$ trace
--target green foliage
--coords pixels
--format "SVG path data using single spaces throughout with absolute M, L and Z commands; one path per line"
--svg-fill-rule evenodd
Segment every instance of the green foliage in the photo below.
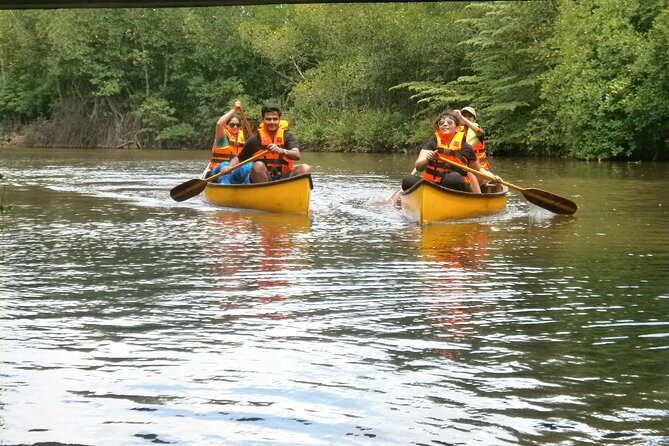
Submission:
M 666 83 L 666 69 L 656 63 L 667 60 L 665 45 L 663 55 L 656 52 L 659 48 L 646 34 L 638 31 L 630 18 L 637 16 L 641 2 L 634 0 L 593 0 L 581 1 L 565 0 L 561 6 L 561 13 L 552 42 L 556 50 L 557 66 L 542 76 L 545 109 L 552 113 L 563 135 L 561 140 L 569 149 L 571 154 L 581 158 L 606 158 L 630 155 L 638 149 L 637 142 L 641 140 L 641 132 L 650 131 L 669 118 L 666 89 L 662 90 Z M 653 26 L 653 33 L 666 34 L 665 22 Z M 658 10 L 660 18 L 667 15 L 667 6 Z M 646 116 L 649 105 L 654 109 L 652 116 Z
M 216 120 L 240 99 L 252 124 L 258 121 L 261 103 L 276 102 L 284 107 L 303 146 L 317 149 L 363 151 L 408 149 L 429 136 L 434 116 L 446 108 L 476 107 L 490 147 L 504 153 L 565 154 L 581 158 L 634 157 L 666 157 L 669 120 L 668 0 L 540 0 L 533 2 L 307 4 L 211 8 L 0 11 L 0 122 L 7 128 L 38 123 L 44 140 L 72 145 L 126 146 L 129 141 L 143 147 L 209 147 Z
M 144 138 L 155 138 L 159 135 L 163 135 L 167 130 L 173 128 L 178 122 L 174 115 L 176 110 L 169 105 L 168 101 L 162 98 L 149 97 L 138 108 L 135 113 L 142 123 L 142 128 L 139 132 L 143 133 Z
M 155 138 L 157 141 L 180 142 L 186 142 L 192 140 L 196 133 L 195 129 L 189 124 L 185 123 L 180 123 L 175 125 L 167 127 L 162 130 L 157 134 Z
M 444 20 L 455 20 L 463 14 L 462 9 L 452 5 L 418 4 L 366 5 L 322 5 L 300 6 L 294 16 L 300 27 L 307 29 L 310 55 L 306 60 L 317 62 L 302 72 L 303 80 L 293 87 L 290 95 L 291 109 L 298 123 L 307 122 L 306 128 L 315 128 L 307 136 L 306 140 L 320 145 L 327 134 L 326 145 L 340 144 L 348 150 L 370 140 L 367 150 L 386 150 L 405 147 L 416 143 L 414 115 L 421 112 L 406 92 L 391 88 L 401 80 L 412 80 L 416 76 L 435 75 L 440 78 L 449 73 L 455 73 L 462 55 L 458 48 L 443 43 L 456 40 L 458 32 L 452 27 L 444 26 Z M 350 137 L 346 135 L 347 130 L 353 133 Z M 424 39 L 426 34 L 433 38 Z M 358 127 L 363 134 L 358 135 Z
M 53 99 L 52 80 L 48 73 L 40 66 L 39 61 L 47 57 L 46 38 L 42 25 L 46 15 L 40 11 L 34 11 L 24 14 L 15 14 L 10 11 L 1 11 L 0 16 L 0 120 L 28 122 L 49 112 L 49 104 Z
M 410 98 L 427 107 L 425 110 L 435 115 L 452 103 L 468 101 L 469 97 L 459 93 L 452 87 L 447 85 L 425 81 L 418 81 L 414 82 L 409 82 L 400 84 L 391 88 L 391 90 L 405 88 L 414 93 Z M 471 76 L 469 79 L 473 79 Z
M 537 76 L 546 70 L 546 63 L 543 59 L 540 43 L 551 31 L 551 23 L 556 11 L 551 3 L 542 1 L 527 3 L 517 3 L 471 4 L 466 8 L 467 16 L 457 21 L 457 26 L 463 31 L 458 46 L 464 53 L 460 68 L 452 77 L 444 81 L 424 80 L 401 84 L 397 88 L 406 88 L 414 93 L 412 97 L 423 105 L 434 115 L 445 109 L 472 106 L 477 110 L 478 118 L 487 133 L 488 146 L 494 146 L 497 151 L 532 151 L 538 132 L 532 121 L 537 108 L 541 102 L 539 96 L 541 86 Z
M 669 134 L 669 69 L 669 53 L 667 49 L 669 45 L 669 8 L 665 2 L 664 7 L 658 11 L 646 38 L 647 43 L 638 58 L 636 63 L 631 67 L 631 74 L 637 81 L 635 87 L 636 95 L 629 98 L 629 108 L 638 112 L 634 121 L 635 138 L 638 149 L 636 155 L 655 159 L 669 152 L 669 142 L 667 138 Z
M 341 150 L 349 152 L 359 152 L 378 151 L 382 149 L 387 149 L 390 143 L 392 149 L 402 148 L 407 144 L 405 118 L 401 113 L 381 110 L 347 110 L 340 113 L 323 117 L 308 118 L 298 121 L 294 128 L 304 146 L 311 149 L 320 150 Z M 381 147 L 379 141 L 384 142 Z

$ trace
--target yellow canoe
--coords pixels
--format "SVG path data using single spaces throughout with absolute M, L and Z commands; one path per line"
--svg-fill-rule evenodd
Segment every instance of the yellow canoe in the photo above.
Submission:
M 495 214 L 504 210 L 506 205 L 506 195 L 509 189 L 501 184 L 496 187 L 496 191 L 477 194 L 449 189 L 425 180 L 421 180 L 412 187 L 401 194 L 401 205 L 404 213 L 411 219 L 421 223 L 425 223 L 472 218 Z
M 258 210 L 279 213 L 285 213 L 308 214 L 310 195 L 313 185 L 310 174 L 304 174 L 289 178 L 266 183 L 246 184 L 228 184 L 208 183 L 204 191 L 204 197 L 210 203 L 218 206 Z

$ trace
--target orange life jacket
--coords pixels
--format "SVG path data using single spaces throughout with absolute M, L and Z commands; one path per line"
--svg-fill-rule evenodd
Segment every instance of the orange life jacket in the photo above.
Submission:
M 480 140 L 476 133 L 472 129 L 465 126 L 461 126 L 458 131 L 463 131 L 467 130 L 467 136 L 466 140 L 472 147 L 477 157 L 477 160 L 482 168 L 490 172 L 490 166 L 485 149 L 485 145 L 484 141 Z
M 293 161 L 282 155 L 272 153 L 268 153 L 258 160 L 263 162 L 267 168 L 268 174 L 271 180 L 275 180 L 281 177 L 281 175 L 291 172 L 293 169 Z M 271 144 L 275 144 L 284 149 L 284 134 L 289 126 L 288 121 L 281 120 L 273 140 L 264 127 L 262 122 L 258 129 L 258 135 L 260 139 L 261 148 L 256 153 L 266 149 Z
M 465 132 L 457 132 L 449 141 L 447 135 L 443 135 L 438 131 L 434 133 L 437 140 L 437 152 L 443 157 L 456 162 L 464 166 L 468 164 L 467 160 L 462 153 L 462 144 L 465 138 Z M 421 176 L 422 178 L 436 183 L 440 183 L 444 175 L 449 172 L 455 171 L 463 176 L 466 183 L 470 183 L 467 173 L 463 170 L 455 168 L 451 165 L 441 160 L 437 159 L 437 161 L 429 162 Z
M 213 143 L 212 150 L 212 157 L 208 169 L 212 169 L 222 162 L 228 162 L 241 151 L 245 142 L 243 130 L 240 129 L 236 137 L 226 128 L 224 131 L 224 136 Z

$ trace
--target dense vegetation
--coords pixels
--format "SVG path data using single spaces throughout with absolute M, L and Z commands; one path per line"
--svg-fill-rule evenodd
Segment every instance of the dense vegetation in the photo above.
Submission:
M 0 136 L 17 144 L 54 146 L 137 147 L 210 147 L 215 120 L 240 98 L 252 122 L 258 118 L 259 106 L 265 102 L 281 103 L 303 146 L 318 150 L 389 151 L 412 147 L 428 135 L 434 115 L 445 108 L 473 105 L 496 153 L 564 155 L 587 159 L 620 158 L 666 158 L 669 150 L 669 0 L 558 0 L 528 2 L 353 4 L 335 4 L 169 9 L 0 11 Z

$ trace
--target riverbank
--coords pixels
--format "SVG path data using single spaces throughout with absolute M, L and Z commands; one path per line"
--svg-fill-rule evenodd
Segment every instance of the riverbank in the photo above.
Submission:
M 28 149 L 38 147 L 48 149 L 125 149 L 148 150 L 172 150 L 195 151 L 210 150 L 211 142 L 207 139 L 201 138 L 199 143 L 195 142 L 180 144 L 176 142 L 142 141 L 136 136 L 138 132 L 120 134 L 118 130 L 114 131 L 110 128 L 103 131 L 98 131 L 94 134 L 105 136 L 96 141 L 91 137 L 92 133 L 85 129 L 95 127 L 89 124 L 80 130 L 67 130 L 52 121 L 42 121 L 23 126 L 0 135 L 0 148 L 23 148 Z M 371 153 L 402 154 L 418 153 L 420 142 L 398 146 L 388 147 L 379 142 L 367 145 L 335 144 L 325 145 L 313 144 L 301 137 L 298 129 L 297 134 L 301 152 L 334 153 Z M 537 150 L 519 146 L 515 149 L 497 150 L 494 142 L 488 142 L 488 156 L 548 158 L 574 159 L 567 151 L 553 150 Z M 621 154 L 608 160 L 613 161 L 640 162 L 669 162 L 669 149 L 662 151 L 658 150 L 651 152 L 634 152 L 627 156 Z M 73 139 L 69 139 L 62 136 L 83 135 Z M 596 161 L 605 161 L 605 158 L 597 158 Z
M 0 149 L 5 148 L 30 149 L 36 147 L 48 149 L 126 149 L 149 150 L 211 150 L 210 143 L 204 143 L 199 146 L 195 145 L 159 144 L 145 144 L 135 140 L 121 140 L 112 144 L 82 144 L 62 142 L 55 144 L 47 138 L 31 132 L 26 133 L 12 132 L 1 137 L 0 142 Z M 332 146 L 323 146 L 300 143 L 301 152 L 320 152 L 325 153 L 329 152 L 348 153 L 374 153 L 405 154 L 419 151 L 416 145 L 398 148 L 385 148 L 378 146 L 367 147 L 345 146 L 345 148 Z

